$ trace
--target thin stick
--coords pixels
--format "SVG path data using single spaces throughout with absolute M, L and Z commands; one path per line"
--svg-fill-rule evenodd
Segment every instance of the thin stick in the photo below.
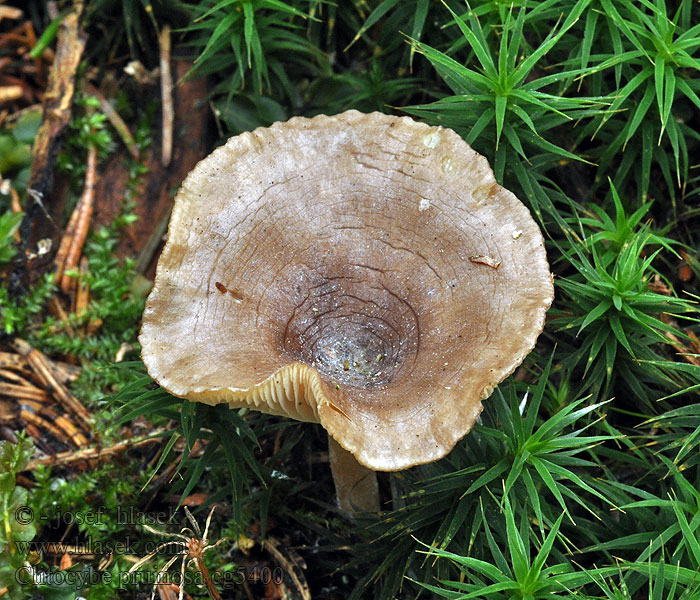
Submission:
M 274 558 L 290 577 L 301 597 L 305 600 L 311 600 L 311 594 L 303 573 L 299 565 L 293 559 L 289 560 L 279 549 L 280 543 L 269 537 L 262 542 L 262 547 L 272 554 Z
M 205 585 L 210 597 L 213 600 L 221 600 L 221 597 L 202 558 L 197 558 L 196 560 L 197 566 L 199 570 L 203 577 Z
M 18 192 L 10 184 L 11 208 L 14 213 L 19 213 L 23 212 Z M 16 242 L 21 242 L 21 236 L 18 228 L 14 233 L 14 238 Z
M 170 163 L 172 155 L 173 131 L 173 126 L 174 116 L 172 90 L 173 86 L 170 65 L 171 46 L 170 33 L 170 28 L 166 24 L 163 28 L 159 36 L 160 52 L 160 71 L 162 103 L 162 140 L 161 159 L 162 165 L 167 167 Z
M 19 19 L 24 15 L 21 9 L 13 7 L 1 5 L 0 8 L 0 20 L 6 18 L 15 20 Z
M 26 376 L 31 377 L 33 373 L 30 366 L 24 357 L 18 354 L 0 351 L 0 369 L 11 369 L 17 371 Z M 47 362 L 53 370 L 56 377 L 63 383 L 68 383 L 78 378 L 81 371 L 80 367 L 68 363 L 60 362 L 56 362 L 46 358 Z
M 69 322 L 69 317 L 60 300 L 57 296 L 54 295 L 49 299 L 48 308 L 51 315 L 57 316 L 60 321 L 60 324 L 52 324 L 48 329 L 52 332 L 62 330 L 71 338 L 75 337 L 75 332 Z
M 135 141 L 128 127 L 121 117 L 111 104 L 94 85 L 88 84 L 87 88 L 89 93 L 95 97 L 100 103 L 100 111 L 105 115 L 120 137 L 131 155 L 135 160 L 139 160 L 139 152 Z
M 11 102 L 22 98 L 23 94 L 23 88 L 17 85 L 1 86 L 0 89 L 0 103 Z
M 147 436 L 125 441 L 106 448 L 94 448 L 96 447 L 85 448 L 75 451 L 67 451 L 55 454 L 47 457 L 31 460 L 28 464 L 25 470 L 34 470 L 40 465 L 48 465 L 53 466 L 60 465 L 64 465 L 79 461 L 105 458 L 124 451 L 130 448 L 134 448 L 163 441 L 161 437 L 154 437 L 167 430 L 164 429 L 157 429 Z
M 31 371 L 25 359 L 18 354 L 14 353 L 0 351 L 0 367 L 17 370 L 29 375 Z
M 82 197 L 76 205 L 66 227 L 64 234 L 62 238 L 57 252 L 54 261 L 56 268 L 54 275 L 54 283 L 58 285 L 61 281 L 64 271 L 66 258 L 74 237 L 81 209 Z
M 44 390 L 31 386 L 25 386 L 2 382 L 0 382 L 0 395 L 8 396 L 15 399 L 21 399 L 34 400 L 40 402 L 47 402 L 50 400 L 50 396 Z
M 18 192 L 13 188 L 15 187 L 10 186 L 11 204 L 12 211 L 15 213 L 23 212 L 22 206 L 20 201 Z
M 80 316 L 86 312 L 88 306 L 90 293 L 89 286 L 86 281 L 87 275 L 89 274 L 87 257 L 82 257 L 80 264 L 80 280 L 79 278 L 75 304 L 75 315 Z
M 68 444 L 71 440 L 57 427 L 51 422 L 28 410 L 22 409 L 20 413 L 20 419 L 26 423 L 30 423 L 41 429 L 48 431 L 58 439 Z
M 20 338 L 15 338 L 13 344 L 19 353 L 24 356 L 45 388 L 51 391 L 54 397 L 63 404 L 66 409 L 74 413 L 82 424 L 86 431 L 90 431 L 91 425 L 89 420 L 90 414 L 87 410 L 71 392 L 57 378 L 47 359 L 42 353 Z
M 67 443 L 72 442 L 78 449 L 87 445 L 87 439 L 71 420 L 65 415 L 61 415 L 56 411 L 54 403 L 35 403 L 29 404 L 25 401 L 21 409 L 28 409 L 34 414 L 50 423 L 63 433 L 60 438 Z M 34 421 L 33 425 L 40 425 L 42 424 Z
M 135 263 L 135 270 L 142 275 L 146 273 L 160 245 L 163 241 L 163 238 L 167 231 L 169 221 L 171 213 L 171 208 L 167 212 L 151 232 L 146 242 L 138 256 Z
M 47 406 L 50 406 L 50 404 L 46 402 L 41 402 L 36 400 L 30 399 L 26 399 L 20 404 L 19 408 L 29 410 L 36 414 L 41 414 L 48 411 L 45 410 Z M 40 435 L 38 439 L 42 438 Z
M 84 447 L 87 443 L 87 439 L 65 415 L 60 415 L 54 418 L 55 425 L 68 435 L 75 446 L 79 448 Z
M 94 208 L 95 188 L 97 173 L 97 147 L 92 143 L 88 149 L 87 165 L 83 193 L 80 200 L 80 209 L 75 228 L 75 233 L 68 250 L 65 261 L 60 286 L 63 293 L 68 293 L 75 279 L 66 275 L 66 271 L 76 269 L 87 236 Z
M 0 377 L 4 378 L 17 385 L 24 386 L 30 386 L 34 387 L 28 380 L 14 372 L 8 369 L 0 368 Z

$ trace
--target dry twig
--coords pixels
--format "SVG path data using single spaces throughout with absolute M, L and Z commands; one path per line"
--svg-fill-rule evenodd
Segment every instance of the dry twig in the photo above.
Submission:
M 80 316 L 86 312 L 89 303 L 90 291 L 87 281 L 88 269 L 88 261 L 87 257 L 83 257 L 80 262 L 80 274 L 75 301 L 75 306 L 74 313 L 78 316 Z
M 162 105 L 162 140 L 161 159 L 162 165 L 167 167 L 170 163 L 172 155 L 173 129 L 174 114 L 173 105 L 172 86 L 173 88 L 170 66 L 171 43 L 169 26 L 164 26 L 159 36 L 160 52 L 160 70 Z
M 270 552 L 276 561 L 284 570 L 289 576 L 297 590 L 303 600 L 311 600 L 311 594 L 302 569 L 306 567 L 300 557 L 290 553 L 290 558 L 287 558 L 281 550 L 281 543 L 271 537 L 267 537 L 262 543 L 263 548 Z
M 48 402 L 50 398 L 46 391 L 31 385 L 20 385 L 4 382 L 0 382 L 0 394 L 18 400 L 33 400 L 39 402 Z
M 56 229 L 51 216 L 44 203 L 48 199 L 53 183 L 53 170 L 56 156 L 61 143 L 61 139 L 70 121 L 72 103 L 75 87 L 75 74 L 85 47 L 86 38 L 78 26 L 84 3 L 80 0 L 73 2 L 74 10 L 63 19 L 59 28 L 55 58 L 50 71 L 43 110 L 43 119 L 33 145 L 31 170 L 28 185 L 34 202 L 28 207 L 22 229 L 22 235 L 25 245 L 29 248 L 35 248 L 39 240 L 55 234 Z
M 19 354 L 0 351 L 0 369 L 10 369 L 19 372 L 25 376 L 31 377 L 33 372 L 25 357 Z M 80 374 L 80 368 L 72 364 L 61 362 L 56 362 L 46 358 L 55 375 L 62 383 L 66 384 L 78 378 Z
M 19 338 L 15 338 L 13 344 L 16 350 L 25 358 L 44 387 L 69 411 L 76 415 L 81 424 L 86 431 L 90 431 L 91 425 L 89 420 L 90 414 L 87 410 L 56 376 L 54 371 L 48 359 L 39 350 L 35 349 L 27 342 Z
M 11 204 L 12 211 L 16 213 L 23 212 L 18 192 L 13 188 L 15 187 L 10 186 Z
M 25 470 L 33 470 L 40 465 L 56 466 L 69 464 L 85 460 L 97 460 L 109 457 L 132 448 L 138 447 L 154 443 L 160 443 L 163 439 L 157 436 L 165 431 L 165 429 L 157 429 L 147 436 L 127 440 L 106 448 L 99 448 L 95 447 L 85 448 L 75 451 L 68 451 L 37 459 L 31 460 L 28 464 Z
M 56 438 L 67 444 L 70 442 L 70 438 L 66 436 L 62 430 L 53 423 L 46 419 L 31 411 L 26 409 L 22 409 L 19 416 L 22 421 L 36 426 L 41 431 L 48 431 Z
M 12 382 L 21 386 L 30 386 L 32 385 L 28 380 L 14 372 L 6 369 L 0 368 L 0 376 Z
M 0 20 L 4 19 L 4 18 L 16 20 L 22 18 L 23 14 L 22 10 L 18 8 L 2 5 L 0 5 Z
M 79 429 L 64 415 L 59 415 L 54 417 L 53 422 L 54 420 L 55 425 L 68 435 L 72 443 L 79 448 L 84 447 L 87 443 L 87 439 Z
M 135 160 L 139 160 L 139 152 L 135 141 L 128 127 L 121 117 L 111 104 L 94 85 L 88 84 L 88 92 L 100 102 L 100 111 L 105 115 L 120 137 L 131 155 Z
M 54 259 L 54 263 L 56 268 L 54 275 L 54 283 L 58 285 L 61 281 L 65 267 L 66 258 L 71 244 L 74 237 L 80 211 L 80 199 L 74 209 L 69 220 L 62 238 L 57 252 Z
M 78 213 L 74 223 L 75 228 L 72 237 L 69 242 L 62 268 L 58 269 L 55 280 L 58 280 L 58 274 L 60 269 L 60 286 L 63 293 L 68 293 L 76 280 L 67 275 L 67 271 L 76 269 L 90 226 L 94 207 L 95 187 L 97 176 L 97 149 L 95 145 L 91 144 L 88 149 L 88 154 L 84 186 L 82 195 L 74 211 Z M 73 215 L 70 220 L 73 221 Z
M 0 86 L 0 103 L 4 103 L 11 102 L 15 101 L 19 99 L 24 95 L 24 91 L 22 86 L 18 85 Z

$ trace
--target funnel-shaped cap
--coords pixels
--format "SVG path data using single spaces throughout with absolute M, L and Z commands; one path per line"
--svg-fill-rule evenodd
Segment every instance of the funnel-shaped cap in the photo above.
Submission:
M 333 117 L 297 118 L 235 137 L 198 164 L 185 181 L 176 198 L 166 243 L 145 311 L 140 341 L 149 374 L 173 394 L 210 404 L 227 403 L 323 424 L 333 438 L 362 464 L 376 470 L 396 470 L 442 458 L 470 430 L 492 389 L 518 366 L 535 344 L 554 293 L 541 233 L 523 203 L 496 183 L 487 162 L 452 131 L 390 116 L 351 111 Z

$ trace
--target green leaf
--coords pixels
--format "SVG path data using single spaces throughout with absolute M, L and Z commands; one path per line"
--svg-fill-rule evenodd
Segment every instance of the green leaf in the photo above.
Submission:
M 214 30 L 208 38 L 208 40 L 203 50 L 195 61 L 195 63 L 204 62 L 214 50 L 217 43 L 221 41 L 222 36 L 227 33 L 236 22 L 240 20 L 239 15 L 235 12 L 231 12 L 221 19 L 216 26 Z
M 508 546 L 510 553 L 513 572 L 517 581 L 522 584 L 528 575 L 529 567 L 529 562 L 525 548 L 524 542 L 517 529 L 512 508 L 506 492 L 503 499 L 504 501 L 504 511 L 506 522 L 506 527 Z
M 587 313 L 577 333 L 577 336 L 587 327 L 593 322 L 598 320 L 610 310 L 612 304 L 609 300 L 605 299 L 600 302 L 595 308 Z
M 507 97 L 499 95 L 497 95 L 494 100 L 495 100 L 495 107 L 496 129 L 496 149 L 499 143 L 505 119 L 505 115 L 507 103 Z
M 388 12 L 396 6 L 399 2 L 399 0 L 382 0 L 372 11 L 362 26 L 357 32 L 348 45 L 344 48 L 343 52 L 347 52 L 364 34 Z M 412 37 L 418 38 L 415 35 Z
M 694 527 L 691 527 L 682 511 L 681 511 L 677 501 L 675 500 L 671 502 L 674 512 L 683 535 L 683 540 L 689 550 L 694 561 L 695 569 L 700 568 L 700 543 L 699 538 L 695 531 L 700 527 L 700 519 L 693 519 L 694 523 Z
M 420 40 L 422 32 L 426 19 L 430 5 L 430 0 L 417 0 L 416 7 L 414 14 L 410 37 L 416 40 Z M 409 69 L 413 69 L 413 60 L 415 52 L 415 46 L 411 45 L 409 60 Z
M 615 307 L 618 311 L 622 311 L 623 306 L 622 302 L 623 302 L 621 297 L 617 294 L 613 294 L 613 303 Z
M 55 18 L 51 22 L 33 46 L 29 54 L 32 59 L 37 60 L 56 37 L 60 25 L 69 13 L 69 11 L 64 10 Z
M 18 229 L 22 221 L 24 214 L 20 212 L 16 213 L 8 211 L 0 216 L 0 263 L 9 262 L 15 254 L 14 241 L 13 235 Z
M 471 484 L 464 494 L 467 495 L 486 485 L 507 471 L 510 466 L 508 460 L 504 458 L 500 460 L 487 471 Z
M 621 324 L 620 317 L 614 314 L 609 314 L 609 322 L 612 330 L 615 337 L 618 341 L 627 351 L 634 359 L 634 353 L 627 339 L 624 329 Z
M 486 75 L 493 81 L 498 80 L 498 74 L 480 25 L 477 17 L 470 12 L 469 18 L 471 27 L 467 26 L 464 20 L 457 15 L 444 0 L 442 0 L 444 5 L 448 9 L 466 40 L 474 52 Z
M 531 579 L 539 579 L 543 568 L 548 557 L 551 552 L 562 521 L 564 517 L 563 512 L 558 518 L 552 527 L 537 555 L 533 561 L 531 571 Z

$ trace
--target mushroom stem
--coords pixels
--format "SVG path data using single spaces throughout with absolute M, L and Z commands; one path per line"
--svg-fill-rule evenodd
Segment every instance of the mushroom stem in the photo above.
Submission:
M 340 508 L 347 513 L 352 514 L 363 512 L 379 512 L 379 496 L 376 472 L 358 463 L 354 456 L 338 444 L 333 438 L 329 435 L 329 459 L 334 482 L 336 487 L 337 502 Z

